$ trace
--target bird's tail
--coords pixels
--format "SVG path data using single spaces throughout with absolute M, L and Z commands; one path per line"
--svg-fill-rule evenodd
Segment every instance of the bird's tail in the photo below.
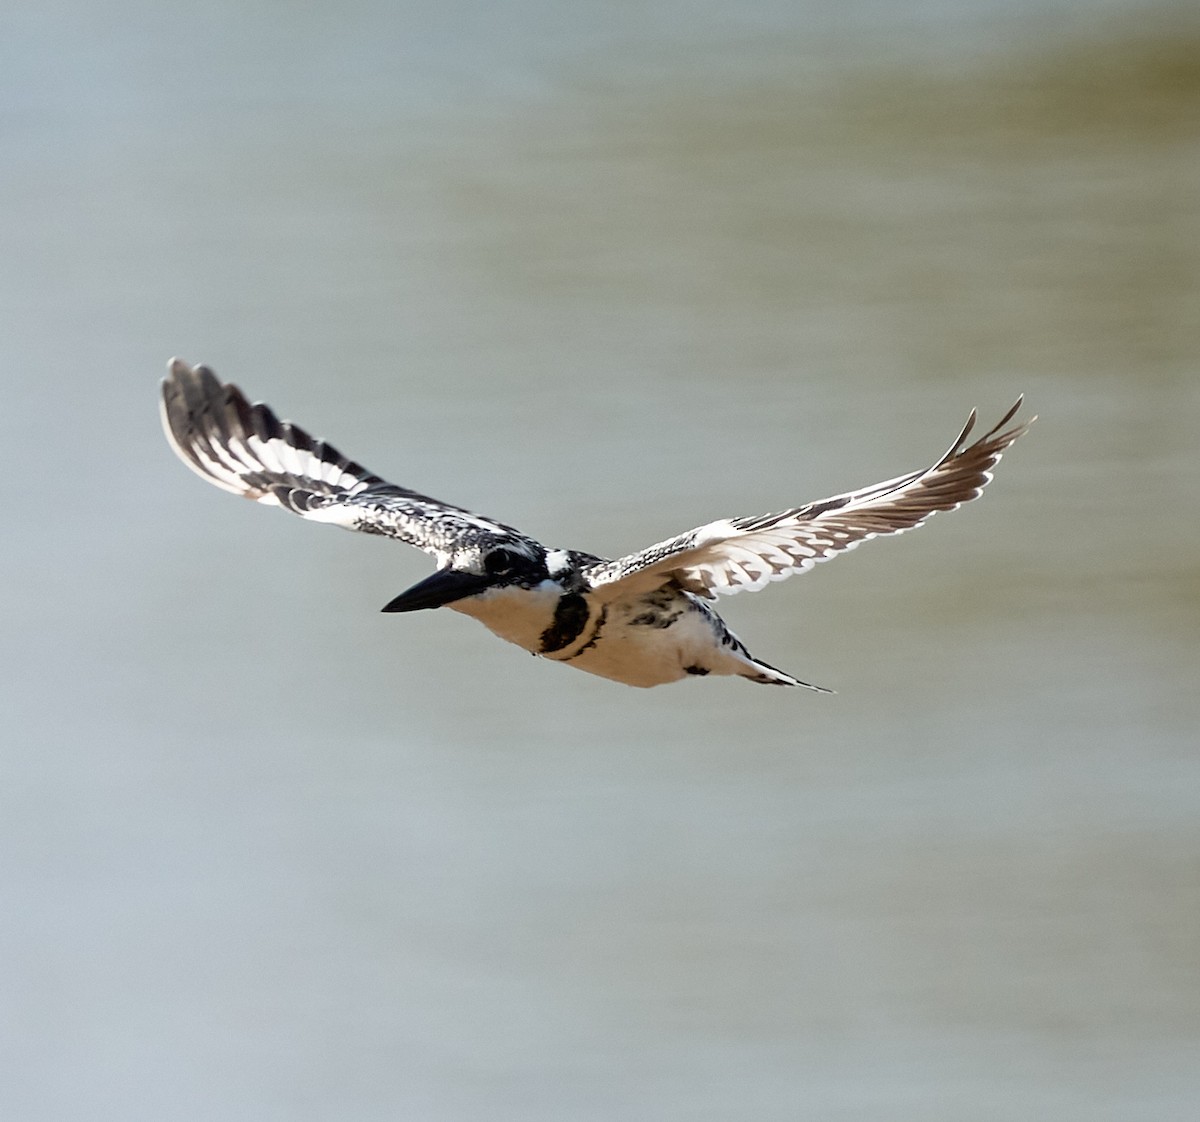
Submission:
M 265 403 L 250 403 L 235 385 L 221 383 L 206 366 L 192 367 L 175 357 L 162 384 L 161 414 L 166 437 L 181 459 L 195 472 L 222 489 L 268 505 L 280 505 L 279 495 L 294 489 L 316 495 L 353 495 L 383 480 L 296 425 L 279 419 Z
M 800 680 L 752 656 L 748 656 L 748 662 L 744 671 L 739 672 L 741 676 L 753 682 L 760 684 L 791 686 L 799 686 L 823 694 L 831 694 L 835 691 Z

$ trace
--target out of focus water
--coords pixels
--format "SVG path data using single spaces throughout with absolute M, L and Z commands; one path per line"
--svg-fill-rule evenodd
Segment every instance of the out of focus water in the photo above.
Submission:
M 394 5 L 13 5 L 0 16 L 0 355 L 6 471 L 0 844 L 0 1115 L 15 1119 L 629 1119 L 1148 1120 L 1193 1119 L 1200 1101 L 1200 64 L 1200 25 L 1183 10 L 1122 3 L 924 4 Z M 388 618 L 376 610 L 429 567 L 415 551 L 306 525 L 207 489 L 173 460 L 156 426 L 155 383 L 171 353 L 206 362 L 390 478 L 502 517 L 551 542 L 615 555 L 720 515 L 760 513 L 894 475 L 937 456 L 973 404 L 996 418 L 1022 390 L 1040 418 L 981 503 L 763 594 L 728 601 L 726 615 L 763 658 L 840 692 L 832 698 L 712 680 L 637 692 L 531 659 L 450 612 Z

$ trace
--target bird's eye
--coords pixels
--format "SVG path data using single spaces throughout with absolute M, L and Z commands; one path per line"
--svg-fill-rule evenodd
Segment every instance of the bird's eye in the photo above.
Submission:
M 489 575 L 498 576 L 510 572 L 518 563 L 519 559 L 517 555 L 506 549 L 497 549 L 488 554 L 485 560 L 485 569 Z

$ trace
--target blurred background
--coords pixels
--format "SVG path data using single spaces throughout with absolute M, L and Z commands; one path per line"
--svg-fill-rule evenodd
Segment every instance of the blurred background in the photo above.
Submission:
M 561 3 L 49 3 L 0 11 L 0 430 L 9 469 L 4 532 L 0 780 L 0 1114 L 11 1119 L 343 1119 L 1166 1120 L 1195 1118 L 1200 1092 L 1200 26 L 1194 5 L 1058 0 Z M 942 452 L 974 405 L 990 423 L 1022 392 L 1040 418 L 980 503 L 721 609 L 760 657 L 838 692 L 833 698 L 712 679 L 641 692 L 529 658 L 453 612 L 381 616 L 381 605 L 430 570 L 427 557 L 392 543 L 304 524 L 208 488 L 175 461 L 158 430 L 156 386 L 172 353 L 203 362 L 390 479 L 507 520 L 545 541 L 615 556 L 716 517 L 775 510 L 921 467 Z

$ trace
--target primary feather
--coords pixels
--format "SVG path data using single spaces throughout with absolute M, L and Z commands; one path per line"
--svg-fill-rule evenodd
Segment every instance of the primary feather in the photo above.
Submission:
M 270 407 L 260 402 L 251 404 L 236 385 L 221 383 L 209 368 L 172 359 L 163 386 L 161 409 L 166 436 L 182 460 L 197 473 L 220 488 L 267 505 L 279 506 L 307 519 L 397 539 L 433 555 L 443 565 L 461 540 L 484 533 L 530 540 L 504 524 L 388 482 L 289 421 L 280 421 Z

